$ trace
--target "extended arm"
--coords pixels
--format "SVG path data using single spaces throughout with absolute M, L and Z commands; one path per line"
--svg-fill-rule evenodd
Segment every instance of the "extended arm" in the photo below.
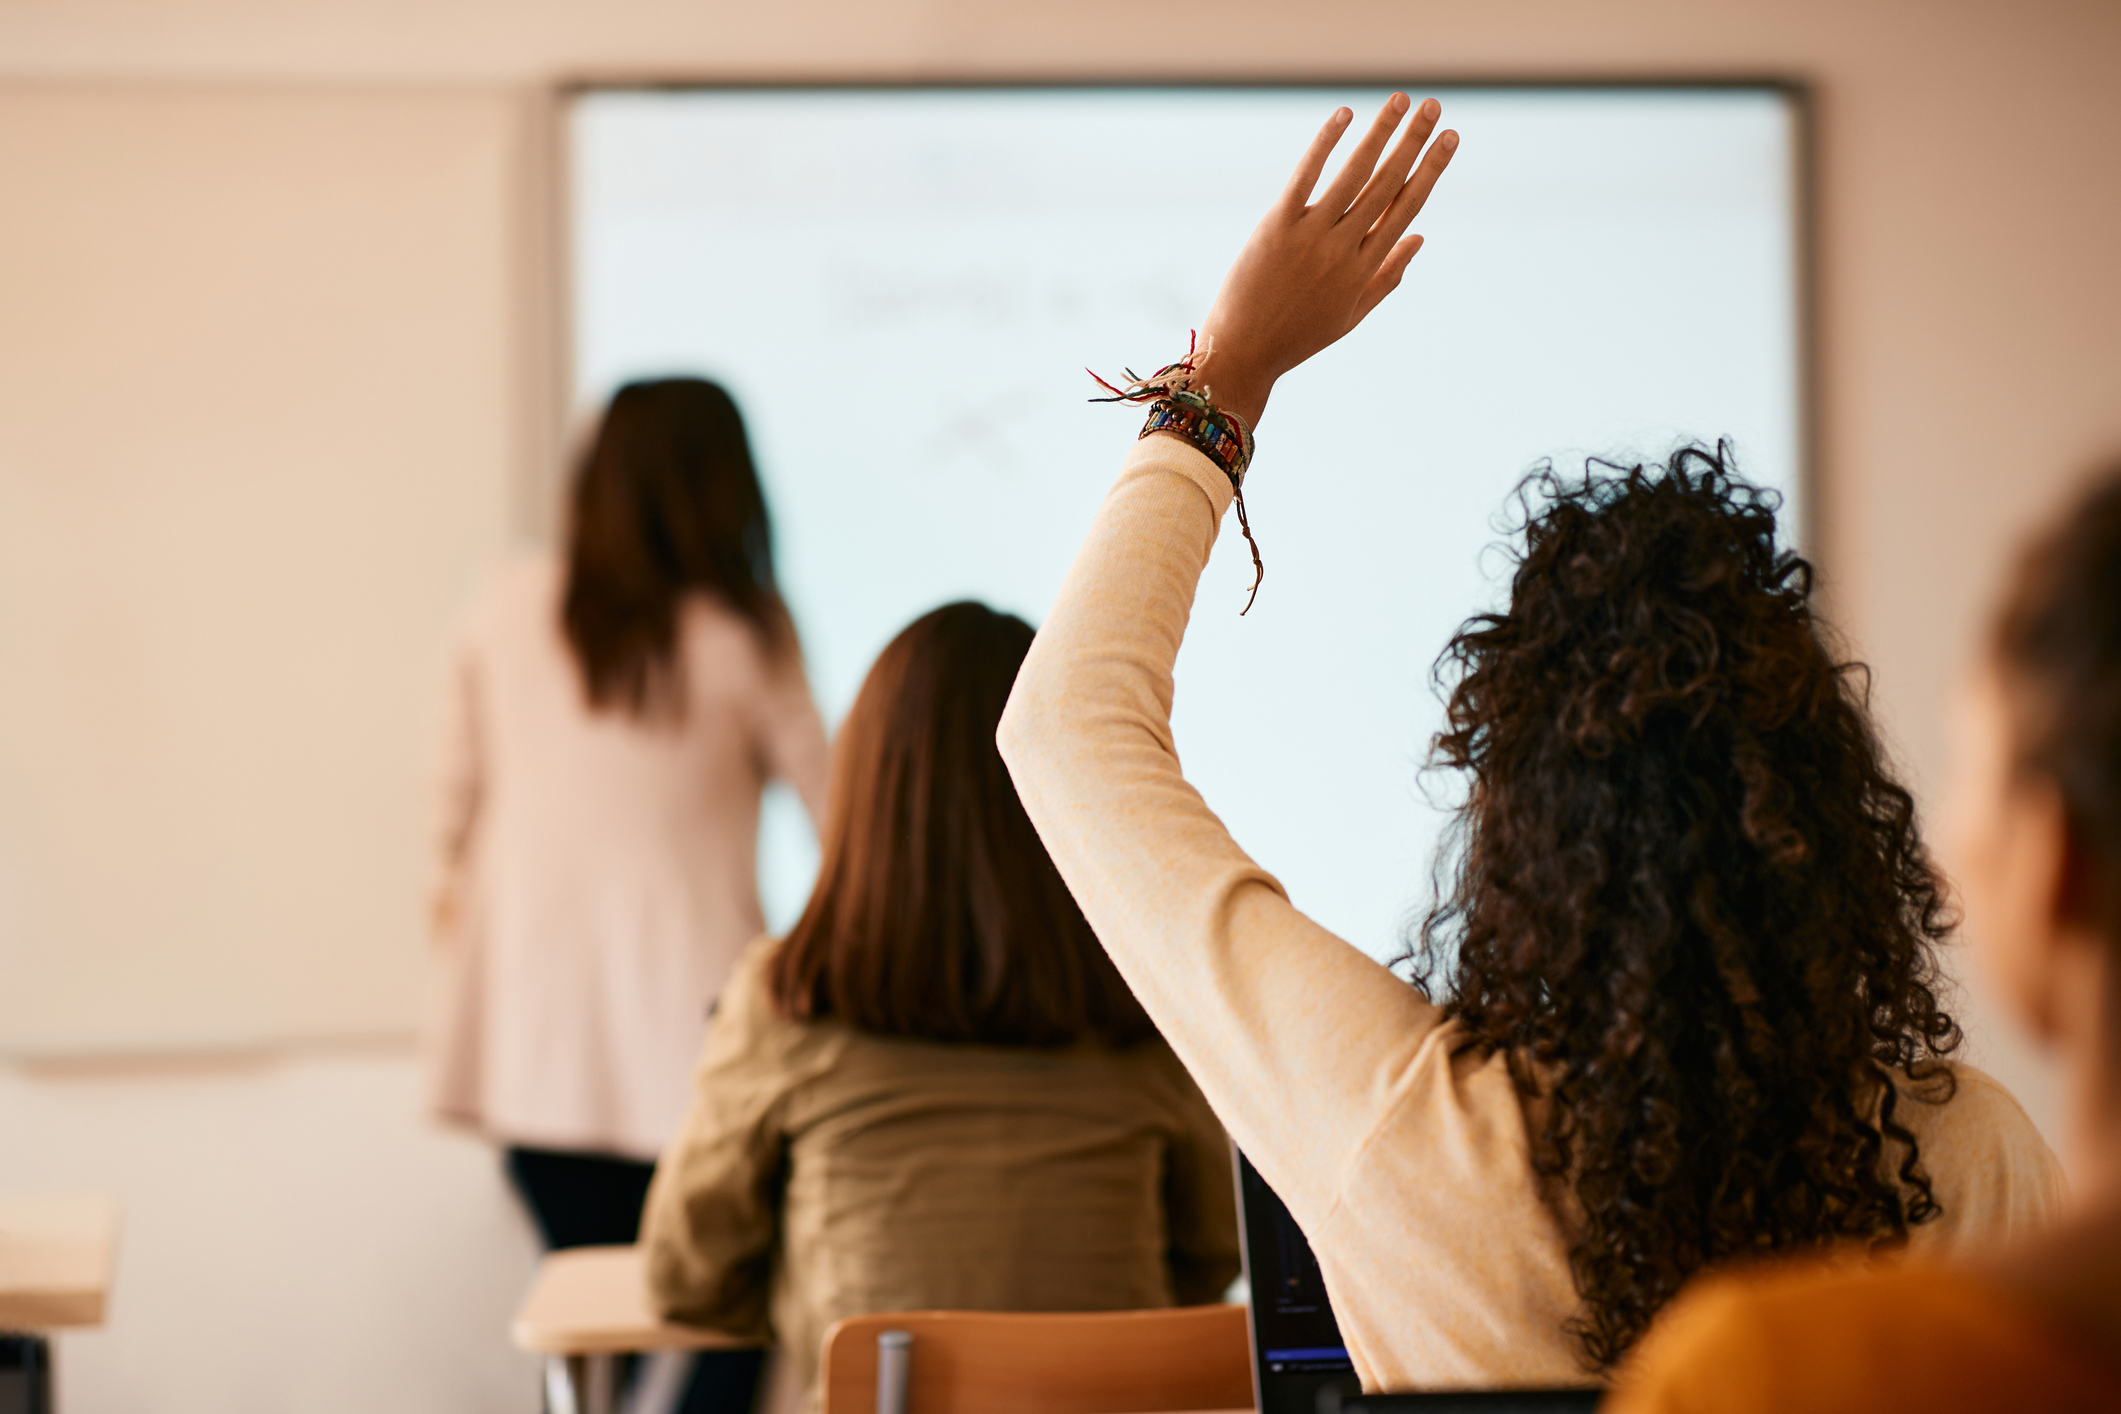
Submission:
M 829 768 L 829 752 L 825 731 L 804 670 L 801 648 L 790 621 L 777 656 L 766 662 L 766 689 L 761 706 L 759 730 L 766 767 L 772 777 L 789 782 L 801 799 L 817 831 L 823 833 Z
M 1000 745 L 1031 819 L 1100 939 L 1236 1141 L 1307 1226 L 1330 1213 L 1349 1162 L 1400 1095 L 1438 1016 L 1407 984 L 1294 908 L 1277 882 L 1241 850 L 1181 772 L 1171 732 L 1172 672 L 1200 576 L 1233 493 L 1226 477 L 1202 454 L 1175 438 L 1153 436 L 1136 443 L 1019 675 L 1000 733 Z M 1396 283 L 1416 244 L 1398 239 L 1447 159 L 1448 142 L 1409 177 L 1436 115 L 1431 104 L 1381 168 L 1376 162 L 1406 106 L 1398 97 L 1316 205 L 1304 204 L 1346 119 L 1337 113 L 1229 275 L 1207 327 L 1216 337 L 1206 379 L 1219 403 L 1256 418 L 1276 377 L 1346 332 Z

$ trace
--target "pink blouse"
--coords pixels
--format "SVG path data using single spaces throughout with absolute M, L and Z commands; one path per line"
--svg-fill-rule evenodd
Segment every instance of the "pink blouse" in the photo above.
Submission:
M 437 1115 L 506 1143 L 653 1159 L 679 1126 L 711 1007 L 742 948 L 764 929 L 754 876 L 761 793 L 771 777 L 792 783 L 815 821 L 822 818 L 827 765 L 826 738 L 797 654 L 770 662 L 753 628 L 732 610 L 703 596 L 684 607 L 679 639 L 686 704 L 682 720 L 646 722 L 620 711 L 592 711 L 558 618 L 564 567 L 549 556 L 508 567 L 489 584 L 462 624 L 452 658 L 441 762 L 435 911 L 439 982 L 430 1034 L 430 1101 Z

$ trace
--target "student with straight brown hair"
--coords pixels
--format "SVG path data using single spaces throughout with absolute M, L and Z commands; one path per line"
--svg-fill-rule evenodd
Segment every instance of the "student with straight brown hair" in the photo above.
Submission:
M 761 940 L 736 967 L 705 1048 L 690 1116 L 659 1166 L 642 1228 L 652 1305 L 667 1318 L 776 1338 L 812 1388 L 825 1330 L 845 1315 L 902 1309 L 1115 1310 L 1213 1302 L 1239 1267 L 1228 1143 L 1203 1099 L 1102 951 L 1027 819 L 994 744 L 996 727 L 1034 633 L 1022 619 L 959 602 L 917 619 L 880 654 L 837 738 L 820 877 L 805 913 L 783 941 Z

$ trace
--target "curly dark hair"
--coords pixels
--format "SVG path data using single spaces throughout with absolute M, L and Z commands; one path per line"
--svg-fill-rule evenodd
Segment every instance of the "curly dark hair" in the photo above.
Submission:
M 1435 670 L 1448 712 L 1431 764 L 1458 772 L 1469 790 L 1439 864 L 1440 897 L 1409 953 L 1415 979 L 1463 1028 L 1462 1048 L 1504 1055 L 1526 1105 L 1535 1169 L 1570 1240 L 1570 1267 L 1584 1307 L 1569 1329 L 1591 1370 L 1613 1365 L 1693 1272 L 1716 1263 L 1851 1238 L 1890 1245 L 1939 1212 L 1914 1136 L 1895 1119 L 1897 1075 L 1930 1098 L 1948 1098 L 1958 1027 L 1940 1007 L 1936 946 L 1955 923 L 1919 837 L 1911 794 L 1894 780 L 1867 715 L 1868 670 L 1838 659 L 1811 604 L 1812 566 L 1776 541 L 1777 495 L 1741 480 L 1722 445 L 1682 447 L 1662 468 L 1590 462 L 1580 482 L 1540 468 L 1518 492 L 1525 522 L 1506 612 L 1478 615 L 1459 629 Z

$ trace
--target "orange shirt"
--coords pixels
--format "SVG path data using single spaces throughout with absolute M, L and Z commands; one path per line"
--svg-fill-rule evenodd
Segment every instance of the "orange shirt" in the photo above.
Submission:
M 2009 1411 L 2013 1414 L 2121 1412 L 2121 1373 L 1972 1276 L 1946 1268 L 1917 1266 L 1882 1270 L 1809 1265 L 1762 1276 L 1712 1278 L 1682 1297 L 1624 1367 L 1602 1414 L 1745 1414 L 1801 1410 L 1811 1414 L 1875 1414 L 1879 1411 Z

